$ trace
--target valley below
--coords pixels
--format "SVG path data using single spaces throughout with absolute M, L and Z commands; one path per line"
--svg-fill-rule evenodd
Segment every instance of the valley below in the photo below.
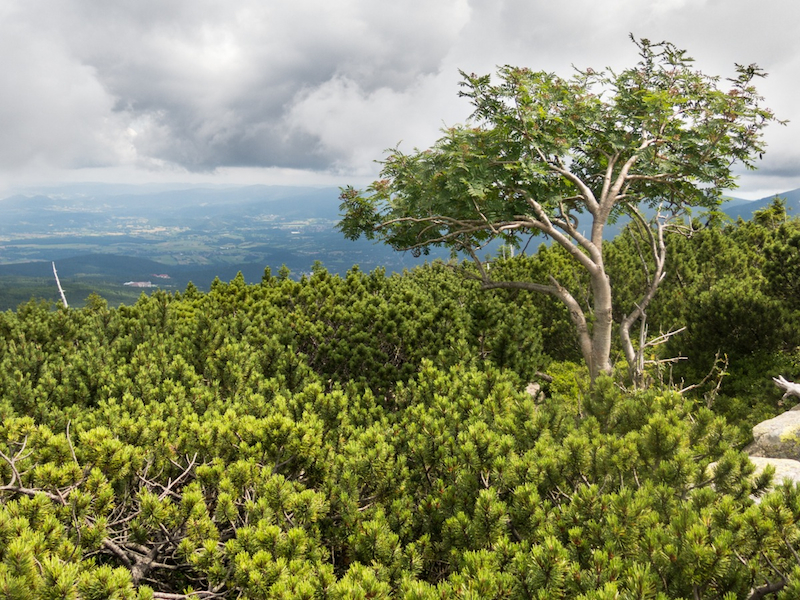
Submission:
M 338 188 L 260 186 L 162 189 L 158 186 L 119 186 L 86 184 L 28 191 L 0 200 L 0 310 L 12 309 L 34 297 L 56 302 L 59 296 L 51 265 L 54 261 L 70 304 L 80 306 L 94 292 L 112 305 L 129 304 L 152 289 L 183 290 L 190 282 L 203 291 L 217 278 L 227 282 L 241 272 L 248 283 L 258 282 L 268 267 L 274 274 L 285 264 L 294 279 L 308 273 L 317 260 L 331 273 L 343 274 L 357 263 L 363 271 L 381 267 L 400 272 L 426 260 L 363 240 L 348 242 L 335 227 L 338 220 Z

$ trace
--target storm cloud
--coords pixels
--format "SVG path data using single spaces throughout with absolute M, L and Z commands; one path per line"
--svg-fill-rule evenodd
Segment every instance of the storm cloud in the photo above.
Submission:
M 791 0 L 775 0 L 755 9 L 745 1 L 628 0 L 547 2 L 523 0 L 399 0 L 379 3 L 374 0 L 268 2 L 253 0 L 90 1 L 86 0 L 6 0 L 0 10 L 0 125 L 0 176 L 13 178 L 15 174 L 92 169 L 92 175 L 124 167 L 142 175 L 168 171 L 176 179 L 240 168 L 327 172 L 344 178 L 373 175 L 383 150 L 402 141 L 403 147 L 426 146 L 436 139 L 440 127 L 466 119 L 470 108 L 457 94 L 458 70 L 492 72 L 498 64 L 518 64 L 568 74 L 571 66 L 622 67 L 637 60 L 627 34 L 669 40 L 689 50 L 703 70 L 731 75 L 733 63 L 758 63 L 772 74 L 760 87 L 780 118 L 794 117 L 800 43 L 794 30 L 799 11 Z M 748 186 L 767 189 L 769 177 L 779 177 L 782 183 L 798 176 L 800 154 L 795 148 L 796 124 L 769 135 L 770 149 L 760 181 L 750 175 Z

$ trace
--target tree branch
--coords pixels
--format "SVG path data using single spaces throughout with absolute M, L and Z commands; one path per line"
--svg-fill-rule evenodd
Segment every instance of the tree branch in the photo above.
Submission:
M 518 190 L 525 198 L 527 202 L 533 209 L 539 221 L 530 220 L 531 226 L 548 235 L 571 254 L 591 274 L 596 274 L 602 265 L 602 252 L 593 242 L 574 229 L 565 229 L 566 234 L 555 227 L 539 202 L 535 200 L 524 190 Z M 588 254 L 581 252 L 580 248 L 585 249 Z M 574 245 L 573 240 L 579 245 Z
M 583 180 L 574 173 L 568 169 L 562 164 L 556 164 L 547 160 L 540 151 L 540 156 L 547 165 L 551 169 L 559 174 L 575 185 L 580 191 L 584 201 L 591 214 L 595 216 L 601 205 L 596 198 L 593 192 Z
M 775 593 L 781 590 L 786 586 L 787 582 L 785 578 L 777 581 L 768 583 L 764 585 L 751 589 L 750 594 L 747 598 L 747 600 L 758 600 L 769 594 Z
M 655 234 L 651 226 L 637 208 L 632 207 L 631 214 L 641 234 L 646 233 L 655 265 L 655 269 L 651 277 L 643 255 L 639 253 L 646 276 L 647 285 L 643 296 L 630 313 L 623 318 L 620 324 L 620 337 L 634 384 L 638 385 L 642 383 L 641 379 L 643 375 L 644 365 L 644 350 L 648 345 L 644 340 L 646 328 L 646 309 L 655 295 L 658 288 L 665 276 L 664 268 L 666 259 L 666 247 L 664 233 L 669 218 L 663 218 L 659 209 L 654 221 L 656 228 Z M 637 320 L 641 321 L 642 334 L 638 350 L 634 349 L 630 334 L 630 329 Z
M 593 362 L 592 341 L 587 320 L 583 309 L 574 297 L 551 275 L 550 279 L 551 285 L 546 285 L 537 283 L 520 281 L 495 281 L 483 280 L 483 289 L 521 289 L 553 295 L 566 305 L 572 321 L 576 328 L 580 347 L 587 365 L 591 368 Z

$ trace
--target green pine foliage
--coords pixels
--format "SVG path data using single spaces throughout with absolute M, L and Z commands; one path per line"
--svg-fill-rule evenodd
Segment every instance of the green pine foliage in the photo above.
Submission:
M 435 264 L 400 275 L 352 270 L 344 277 L 332 276 L 319 266 L 299 281 L 266 272 L 260 284 L 216 281 L 207 294 L 190 285 L 184 293 L 143 295 L 134 305 L 112 309 L 96 296 L 78 311 L 32 302 L 0 315 L 0 598 L 106 599 L 225 598 L 582 599 L 760 598 L 772 589 L 790 599 L 800 584 L 800 491 L 786 483 L 769 492 L 770 472 L 757 477 L 743 452 L 740 430 L 714 405 L 679 394 L 666 385 L 630 392 L 605 375 L 589 387 L 586 370 L 569 362 L 563 314 L 536 295 L 510 290 L 486 292 L 445 265 Z M 499 263 L 496 268 L 534 270 L 560 263 L 558 249 Z M 711 280 L 727 281 L 722 265 L 703 265 L 718 271 L 692 281 L 691 294 L 722 293 Z M 765 280 L 758 293 L 784 311 L 788 305 L 770 287 L 768 270 L 751 272 Z M 667 301 L 653 314 L 664 322 L 688 315 Z M 769 232 L 757 252 L 782 252 L 783 240 Z M 548 373 L 542 394 L 524 391 L 542 369 Z M 762 339 L 765 351 L 790 342 L 773 334 Z M 754 234 L 715 232 L 739 249 L 739 235 Z M 578 274 L 568 284 L 584 285 Z

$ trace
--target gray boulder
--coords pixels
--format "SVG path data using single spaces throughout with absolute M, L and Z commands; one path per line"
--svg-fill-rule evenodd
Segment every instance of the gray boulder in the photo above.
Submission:
M 757 424 L 752 430 L 754 441 L 745 450 L 751 461 L 756 467 L 756 475 L 760 474 L 767 465 L 771 465 L 776 469 L 772 485 L 778 485 L 787 479 L 795 483 L 800 483 L 800 405 L 796 405 L 791 409 L 773 418 Z M 775 383 L 784 393 L 783 398 L 787 400 L 791 396 L 800 396 L 800 384 L 789 381 L 782 377 L 772 378 Z
M 766 421 L 757 424 L 753 429 L 754 442 L 744 450 L 751 456 L 800 460 L 800 411 L 795 408 Z

